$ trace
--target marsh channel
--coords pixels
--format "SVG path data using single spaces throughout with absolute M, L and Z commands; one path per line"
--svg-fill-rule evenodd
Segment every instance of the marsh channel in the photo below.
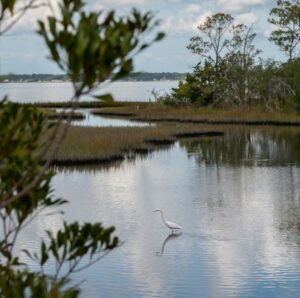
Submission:
M 139 156 L 107 166 L 58 167 L 53 182 L 54 194 L 70 201 L 64 208 L 65 216 L 40 217 L 26 231 L 21 242 L 26 247 L 36 246 L 45 228 L 55 231 L 60 226 L 63 218 L 69 221 L 99 221 L 116 227 L 116 233 L 124 243 L 89 269 L 74 276 L 76 282 L 85 281 L 81 286 L 85 297 L 298 297 L 300 292 L 300 128 L 248 127 L 234 127 L 228 126 L 223 137 L 180 140 L 168 149 L 155 151 L 147 156 Z M 182 234 L 173 236 L 162 223 L 158 214 L 153 213 L 153 209 L 163 209 L 166 218 L 183 226 Z
M 86 222 L 103 222 L 106 226 L 113 225 L 123 244 L 90 268 L 72 277 L 75 283 L 85 280 L 81 285 L 83 297 L 241 297 L 300 297 L 300 129 L 291 127 L 247 126 L 234 126 L 226 125 L 224 136 L 180 140 L 170 147 L 142 156 L 138 156 L 108 165 L 98 165 L 63 167 L 55 167 L 56 175 L 53 181 L 54 196 L 61 197 L 69 201 L 63 208 L 65 215 L 40 216 L 26 228 L 19 242 L 20 247 L 32 250 L 37 249 L 45 228 L 54 231 L 61 226 L 62 220 Z M 158 214 L 153 213 L 153 209 L 163 209 L 166 218 L 181 225 L 184 229 L 180 235 L 170 235 L 170 231 L 163 225 Z M 115 123 L 116 119 L 103 120 L 110 125 L 127 125 L 129 121 Z

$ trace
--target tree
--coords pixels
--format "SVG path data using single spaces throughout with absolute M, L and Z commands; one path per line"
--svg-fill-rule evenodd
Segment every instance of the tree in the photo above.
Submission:
M 272 31 L 270 38 L 280 49 L 288 55 L 289 60 L 291 60 L 298 56 L 299 52 L 300 36 L 300 0 L 285 1 L 287 0 L 277 0 L 277 7 L 273 8 L 270 13 L 271 18 L 269 18 L 269 22 L 277 28 Z
M 221 82 L 221 77 L 216 77 L 216 73 L 212 64 L 206 61 L 203 66 L 199 64 L 195 67 L 193 73 L 187 75 L 184 81 L 179 82 L 178 88 L 173 88 L 171 96 L 172 101 L 179 104 L 197 104 L 203 106 L 209 105 L 214 103 L 215 98 L 220 88 Z
M 65 200 L 53 198 L 50 182 L 53 175 L 50 166 L 52 159 L 61 141 L 67 132 L 68 126 L 62 121 L 53 126 L 46 122 L 40 112 L 34 109 L 22 107 L 4 98 L 0 103 L 0 218 L 2 229 L 1 233 L 0 250 L 1 263 L 0 268 L 0 297 L 77 297 L 80 290 L 67 284 L 72 273 L 79 271 L 94 263 L 119 244 L 118 238 L 113 235 L 114 227 L 105 228 L 101 223 L 64 223 L 62 228 L 55 234 L 47 230 L 47 239 L 42 241 L 39 252 L 24 250 L 25 254 L 39 265 L 39 272 L 30 272 L 27 265 L 20 261 L 19 257 L 14 254 L 14 246 L 23 228 L 44 209 L 65 204 Z M 71 102 L 74 110 L 81 95 L 91 93 L 106 79 L 116 80 L 128 74 L 133 68 L 132 60 L 135 55 L 146 48 L 153 42 L 161 39 L 164 35 L 160 32 L 148 43 L 142 43 L 142 36 L 157 25 L 150 13 L 142 14 L 134 9 L 129 17 L 117 17 L 114 12 L 86 12 L 83 0 L 62 0 L 59 4 L 59 16 L 50 15 L 46 21 L 39 21 L 39 33 L 44 39 L 50 51 L 50 57 L 62 70 L 68 74 L 73 84 L 74 92 Z M 7 32 L 27 11 L 43 5 L 35 0 L 0 0 L 0 36 Z M 50 260 L 56 264 L 54 275 L 47 274 L 47 265 Z M 107 95 L 100 97 L 94 93 L 95 97 L 111 101 L 111 96 Z M 43 139 L 45 132 L 48 137 Z
M 211 16 L 207 17 L 204 23 L 199 25 L 198 28 L 200 35 L 193 36 L 190 40 L 190 44 L 186 47 L 194 53 L 198 55 L 205 60 L 201 61 L 195 66 L 193 74 L 186 77 L 186 82 L 181 83 L 178 89 L 174 89 L 175 93 L 174 94 L 176 99 L 185 98 L 185 102 L 192 94 L 193 99 L 190 98 L 192 102 L 198 101 L 196 102 L 203 104 L 207 104 L 215 102 L 219 99 L 219 94 L 222 93 L 223 83 L 224 59 L 226 55 L 230 41 L 228 38 L 229 31 L 233 24 L 233 18 L 230 14 L 218 13 Z
M 271 59 L 264 60 L 260 58 L 258 63 L 253 68 L 251 71 L 251 77 L 253 78 L 253 82 L 251 87 L 252 91 L 255 96 L 253 99 L 256 103 L 260 103 L 269 110 L 279 110 L 287 105 L 292 106 L 292 90 L 290 85 L 287 81 L 284 72 L 284 67 L 282 63 L 275 61 Z
M 299 111 L 300 107 L 300 83 L 299 85 L 300 79 L 300 58 L 295 58 L 292 60 L 290 60 L 285 63 L 283 63 L 280 70 L 281 70 L 281 76 L 288 88 L 288 93 L 289 97 L 293 99 L 295 106 Z
M 199 29 L 201 35 L 193 36 L 190 40 L 191 43 L 186 47 L 196 54 L 197 54 L 206 59 L 208 63 L 213 64 L 217 74 L 220 70 L 220 68 L 224 54 L 230 42 L 228 38 L 227 34 L 233 23 L 233 17 L 228 14 L 218 13 L 206 18 L 204 23 L 198 26 L 198 31 Z
M 243 25 L 242 23 L 237 25 L 233 25 L 230 29 L 230 33 L 232 34 L 232 38 L 228 46 L 228 52 L 225 58 L 225 69 L 229 95 L 235 99 L 237 104 L 248 103 L 250 99 L 252 86 L 254 81 L 251 70 L 255 64 L 255 58 L 262 52 L 255 47 L 254 42 L 256 35 L 253 31 L 252 26 Z
M 254 64 L 256 56 L 261 52 L 255 48 L 254 41 L 256 36 L 251 27 L 243 24 L 234 24 L 234 18 L 228 14 L 218 13 L 207 18 L 204 23 L 198 26 L 200 34 L 191 38 L 191 43 L 187 46 L 192 52 L 199 55 L 204 61 L 200 61 L 194 68 L 193 74 L 189 74 L 186 78 L 185 82 L 180 83 L 179 88 L 174 89 L 173 96 L 176 101 L 189 102 L 196 102 L 200 104 L 213 104 L 230 103 L 241 104 L 249 101 L 250 94 L 249 90 L 251 81 L 250 75 L 250 71 Z
M 271 9 L 269 22 L 277 28 L 271 33 L 270 40 L 274 42 L 282 51 L 286 53 L 288 57 L 288 61 L 281 66 L 281 79 L 287 87 L 285 88 L 290 92 L 285 92 L 292 97 L 297 108 L 299 109 L 300 96 L 299 83 L 299 66 L 300 34 L 300 0 L 294 0 L 288 1 L 286 0 L 277 0 L 277 7 Z

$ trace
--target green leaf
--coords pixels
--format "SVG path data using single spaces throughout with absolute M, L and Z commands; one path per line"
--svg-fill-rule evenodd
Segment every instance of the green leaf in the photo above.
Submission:
M 93 96 L 94 98 L 102 101 L 107 103 L 111 103 L 114 102 L 113 96 L 110 94 L 106 94 L 102 95 L 95 95 Z
M 160 41 L 166 36 L 164 32 L 159 32 L 156 37 L 155 40 L 156 41 Z

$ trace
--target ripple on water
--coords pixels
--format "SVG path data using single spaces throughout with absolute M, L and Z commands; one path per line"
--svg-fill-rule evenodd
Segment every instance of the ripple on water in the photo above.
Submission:
M 299 188 L 300 182 L 299 151 L 297 139 L 298 133 L 281 129 L 247 128 L 238 132 L 230 127 L 224 138 L 197 141 L 196 143 L 177 144 L 167 151 L 154 153 L 146 159 L 137 159 L 134 163 L 126 162 L 121 166 L 104 170 L 65 171 L 58 173 L 53 182 L 56 195 L 71 201 L 65 208 L 67 220 L 100 221 L 107 225 L 116 224 L 117 233 L 125 243 L 92 267 L 76 276 L 76 280 L 87 279 L 83 286 L 83 297 L 246 297 L 300 297 L 300 220 Z M 183 226 L 183 235 L 169 238 L 169 231 L 162 223 L 160 217 L 151 212 L 155 209 L 164 209 L 166 218 Z M 22 243 L 29 246 L 33 244 L 30 239 L 30 231 L 36 231 L 38 240 L 44 227 L 56 229 L 58 220 L 44 219 L 33 223 Z M 268 159 L 268 164 L 256 163 L 255 158 Z

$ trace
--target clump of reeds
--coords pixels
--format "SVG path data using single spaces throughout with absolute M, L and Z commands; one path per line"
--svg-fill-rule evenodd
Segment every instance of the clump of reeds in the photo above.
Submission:
M 60 147 L 54 159 L 54 163 L 59 164 L 93 163 L 100 162 L 100 163 L 123 159 L 128 153 L 146 153 L 158 148 L 160 146 L 172 145 L 179 137 L 190 136 L 206 136 L 210 129 L 200 127 L 196 125 L 159 125 L 152 127 L 70 127 L 67 135 Z M 223 135 L 220 131 L 217 135 Z
M 285 111 L 269 111 L 264 108 L 258 106 L 251 107 L 221 108 L 181 106 L 171 106 L 158 103 L 146 104 L 141 105 L 137 103 L 126 106 L 105 108 L 93 111 L 93 114 L 98 115 L 115 115 L 121 117 L 128 117 L 133 120 L 142 121 L 165 122 L 199 123 L 208 124 L 238 124 L 261 125 L 300 125 L 300 114 L 296 112 L 287 110 Z

